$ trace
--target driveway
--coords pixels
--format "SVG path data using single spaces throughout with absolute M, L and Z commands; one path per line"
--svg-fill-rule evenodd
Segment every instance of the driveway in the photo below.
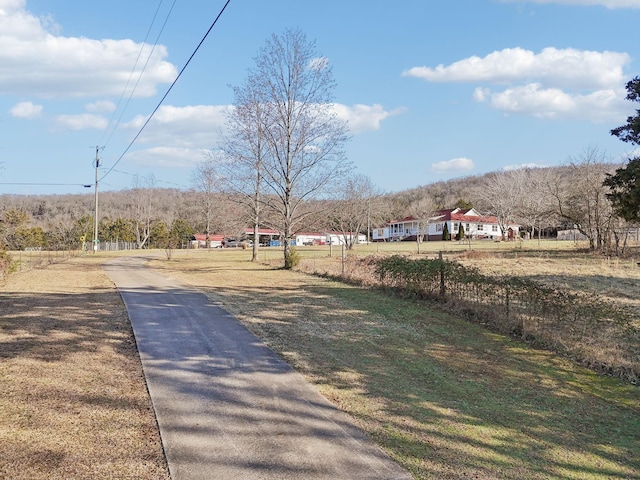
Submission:
M 394 462 L 351 423 L 350 418 L 336 409 L 308 383 L 225 310 L 211 302 L 205 295 L 178 283 L 144 266 L 145 259 L 138 257 L 124 257 L 109 262 L 104 268 L 118 288 L 129 313 L 150 395 L 155 411 L 172 480 L 369 479 L 396 479 L 408 480 L 412 477 Z

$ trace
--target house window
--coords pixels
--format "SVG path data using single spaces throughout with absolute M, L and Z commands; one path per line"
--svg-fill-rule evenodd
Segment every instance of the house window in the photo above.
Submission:
M 496 225 L 492 225 L 492 230 L 493 232 L 497 232 L 498 230 L 498 226 Z
M 477 229 L 479 231 L 483 231 L 484 227 L 483 229 L 484 225 L 482 224 L 478 224 Z
M 443 224 L 438 223 L 437 225 L 436 223 L 436 232 L 442 232 L 443 230 Z
M 469 231 L 470 229 L 470 225 L 468 222 L 466 225 L 466 230 Z
M 453 226 L 453 230 L 456 231 L 457 231 L 459 227 L 458 224 L 459 223 L 454 223 Z

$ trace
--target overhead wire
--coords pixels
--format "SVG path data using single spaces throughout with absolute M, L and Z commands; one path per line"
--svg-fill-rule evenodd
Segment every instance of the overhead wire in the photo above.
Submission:
M 126 111 L 131 100 L 139 84 L 153 54 L 164 30 L 172 13 L 177 0 L 173 0 L 170 8 L 150 50 L 146 60 L 124 106 L 120 112 L 120 114 L 116 122 L 112 128 L 108 138 L 105 142 L 100 142 L 106 146 L 110 141 L 120 123 L 123 116 Z M 162 6 L 163 0 L 160 1 L 139 52 L 122 94 L 118 102 L 118 105 L 114 113 L 116 112 L 128 87 L 136 67 L 141 56 L 152 28 L 161 6 Z M 111 124 L 113 116 L 110 121 Z
M 171 185 L 182 188 L 186 188 L 186 186 L 185 185 L 174 182 L 170 182 L 165 180 L 157 179 L 156 182 Z M 117 169 L 113 169 L 113 173 L 114 172 L 133 177 L 139 177 L 139 174 L 135 174 L 133 173 L 127 172 Z
M 141 44 L 135 61 L 132 67 L 127 80 L 114 110 L 107 125 L 112 126 L 114 118 L 119 108 L 124 97 L 139 61 L 141 57 L 155 21 L 162 5 L 163 0 L 160 0 L 157 7 L 147 31 L 147 32 Z M 117 122 L 113 127 L 109 136 L 109 140 L 116 129 L 121 117 L 119 117 Z M 101 144 L 105 144 L 104 135 L 100 143 Z
M 176 77 L 149 116 L 131 141 L 116 161 L 98 181 L 100 182 L 111 173 L 128 152 L 144 130 L 169 94 L 204 42 L 228 6 L 231 0 L 227 0 L 222 8 L 190 56 Z
M 28 186 L 82 186 L 86 186 L 86 184 L 78 183 L 44 183 L 22 182 L 0 182 L 0 185 L 5 185 Z

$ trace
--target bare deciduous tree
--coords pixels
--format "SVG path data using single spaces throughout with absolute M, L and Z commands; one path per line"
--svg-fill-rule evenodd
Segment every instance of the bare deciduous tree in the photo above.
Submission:
M 130 197 L 133 202 L 131 210 L 131 216 L 135 231 L 137 248 L 141 249 L 145 247 L 149 239 L 150 234 L 154 217 L 155 200 L 154 189 L 156 182 L 154 175 L 152 174 L 141 179 L 138 175 L 134 179 Z
M 475 196 L 487 209 L 489 213 L 496 217 L 501 233 L 503 241 L 506 236 L 509 223 L 513 221 L 518 207 L 518 193 L 515 187 L 516 185 L 513 172 L 508 172 L 496 172 L 486 176 L 486 182 L 482 185 L 475 189 Z
M 578 230 L 588 239 L 590 250 L 601 250 L 607 248 L 612 231 L 612 221 L 614 216 L 611 204 L 606 197 L 608 189 L 602 185 L 606 175 L 616 167 L 606 162 L 606 154 L 595 147 L 588 147 L 580 156 L 569 158 L 569 164 L 564 168 L 558 171 L 555 179 L 551 185 L 550 192 L 554 199 L 557 215 L 569 226 Z
M 210 248 L 210 238 L 213 218 L 215 213 L 216 197 L 220 187 L 220 176 L 218 172 L 218 166 L 219 162 L 212 153 L 208 153 L 204 159 L 197 164 L 192 174 L 192 183 L 196 191 L 196 202 L 204 223 L 206 247 Z
M 259 106 L 259 113 L 251 111 L 245 116 L 243 108 L 237 108 L 240 131 L 245 132 L 264 143 L 264 155 L 260 161 L 261 180 L 264 184 L 267 193 L 261 198 L 279 215 L 284 244 L 284 268 L 290 268 L 290 242 L 297 226 L 308 213 L 301 208 L 305 201 L 322 196 L 350 168 L 342 148 L 348 137 L 347 123 L 337 118 L 332 102 L 335 83 L 328 60 L 318 55 L 312 42 L 299 30 L 287 30 L 282 36 L 273 35 L 255 58 L 255 66 L 251 68 L 245 85 L 236 89 L 236 99 L 248 99 L 250 104 Z
M 252 261 L 258 261 L 259 235 L 259 229 L 262 218 L 263 161 L 266 154 L 266 148 L 264 130 L 266 123 L 266 108 L 250 77 L 244 85 L 234 88 L 234 107 L 227 113 L 226 124 L 227 132 L 220 146 L 226 157 L 226 161 L 220 162 L 219 166 L 223 175 L 225 189 L 229 189 L 232 196 L 245 207 L 250 218 L 253 230 Z
M 338 188 L 340 198 L 332 204 L 332 212 L 331 217 L 333 221 L 333 227 L 342 234 L 344 244 L 348 249 L 352 249 L 358 240 L 358 235 L 366 229 L 368 240 L 369 234 L 372 204 L 380 194 L 371 181 L 369 177 L 359 174 L 355 174 L 347 177 L 343 180 Z
M 513 182 L 512 186 L 517 198 L 515 219 L 521 222 L 525 228 L 531 227 L 531 236 L 534 237 L 538 232 L 538 241 L 540 241 L 542 227 L 542 223 L 546 218 L 547 224 L 551 224 L 549 220 L 552 217 L 553 207 L 552 197 L 548 194 L 548 190 L 547 186 L 551 183 L 556 173 L 548 168 L 523 168 L 512 171 L 511 177 Z
M 428 228 L 430 220 L 433 217 L 438 205 L 436 200 L 431 196 L 424 196 L 420 197 L 410 205 L 409 213 L 417 219 L 417 226 L 418 224 L 416 239 L 418 255 L 421 253 L 421 244 L 426 236 L 428 238 Z

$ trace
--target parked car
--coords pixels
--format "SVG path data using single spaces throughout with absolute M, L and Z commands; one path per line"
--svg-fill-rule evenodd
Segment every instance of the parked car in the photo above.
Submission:
M 242 247 L 250 247 L 253 245 L 252 241 L 248 240 L 227 240 L 225 244 L 226 247 L 235 247 L 233 248 Z

